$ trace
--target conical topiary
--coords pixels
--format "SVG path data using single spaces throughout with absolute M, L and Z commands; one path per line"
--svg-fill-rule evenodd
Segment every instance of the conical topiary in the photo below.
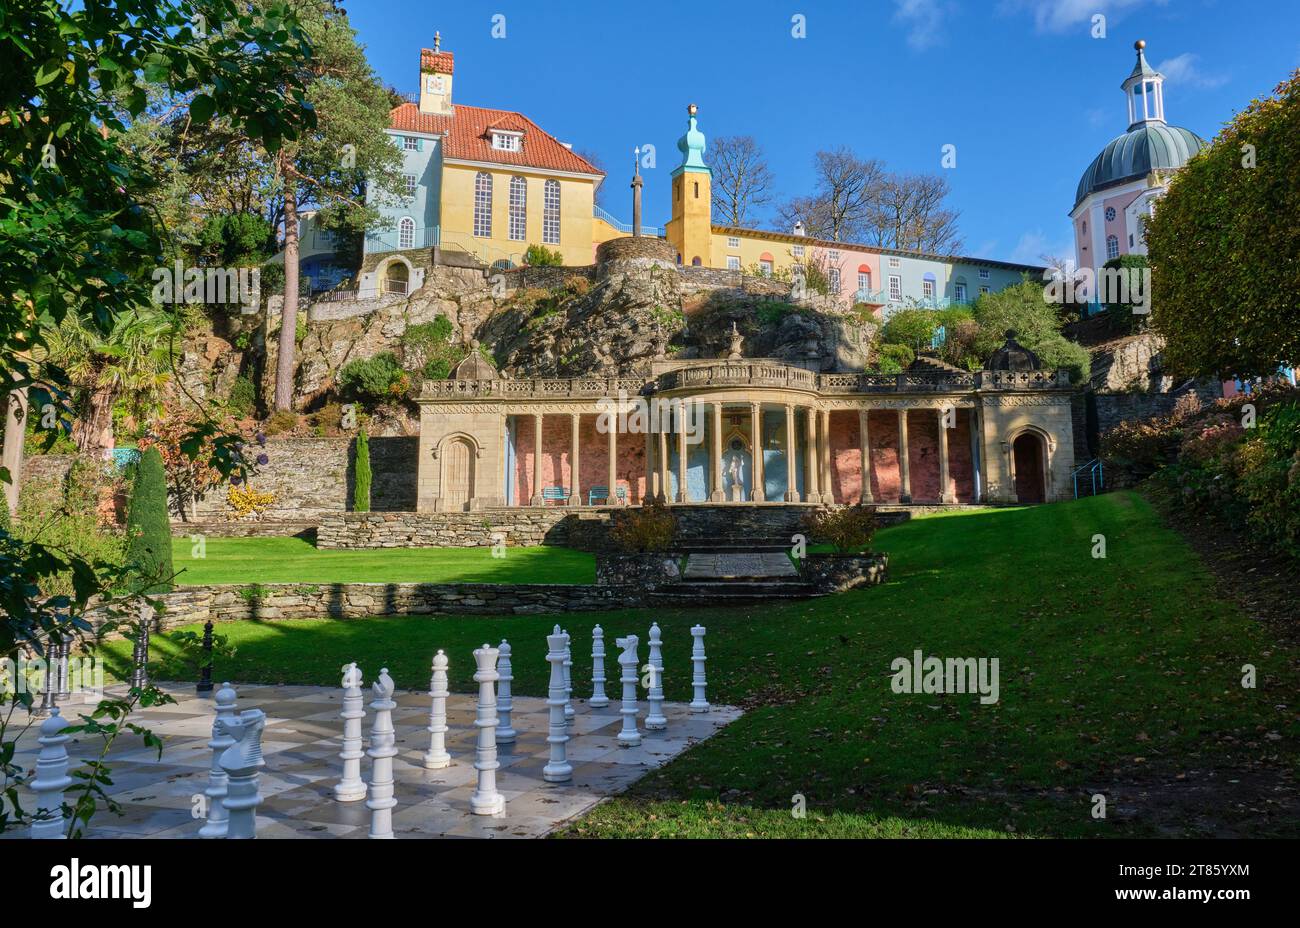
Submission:
M 372 477 L 368 439 L 365 429 L 360 429 L 356 440 L 353 503 L 353 511 L 360 512 L 370 512 L 371 481 Z
M 150 447 L 142 455 L 137 465 L 128 509 L 127 522 L 128 545 L 127 560 L 143 577 L 156 580 L 145 591 L 153 593 L 166 592 L 172 589 L 173 569 L 165 471 L 161 454 L 156 447 Z

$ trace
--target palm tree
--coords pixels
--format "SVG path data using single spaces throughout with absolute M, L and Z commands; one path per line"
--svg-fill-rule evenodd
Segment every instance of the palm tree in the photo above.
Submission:
M 107 333 L 100 331 L 83 316 L 68 314 L 50 342 L 51 359 L 65 368 L 73 384 L 81 393 L 79 413 L 73 425 L 73 438 L 81 452 L 107 456 L 114 446 L 113 411 L 120 399 L 125 405 L 125 411 L 138 421 L 146 420 L 160 411 L 163 391 L 171 373 L 181 324 L 175 316 L 151 304 L 118 316 Z

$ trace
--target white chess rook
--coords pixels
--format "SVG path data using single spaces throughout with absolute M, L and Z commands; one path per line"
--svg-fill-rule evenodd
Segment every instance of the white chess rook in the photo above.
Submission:
M 218 736 L 231 738 L 234 742 L 221 755 L 220 764 L 228 778 L 227 794 L 222 803 L 228 812 L 227 839 L 252 839 L 256 837 L 256 809 L 261 803 L 259 769 L 266 764 L 262 756 L 261 739 L 266 720 L 266 714 L 261 709 L 247 709 L 230 719 L 218 719 L 216 729 Z
M 630 747 L 639 745 L 641 741 L 641 734 L 637 727 L 637 692 L 639 659 L 637 654 L 638 636 L 630 635 L 624 638 L 616 639 L 616 645 L 623 650 L 618 659 L 621 671 L 620 681 L 622 685 L 622 705 L 620 712 L 622 719 L 622 727 L 616 739 L 621 746 Z
M 54 705 L 50 710 L 50 716 L 42 723 L 38 740 L 40 747 L 36 763 L 35 774 L 30 786 L 36 797 L 36 806 L 30 829 L 30 837 L 34 839 L 65 839 L 63 808 L 64 790 L 73 783 L 67 773 L 69 761 L 66 745 L 70 740 L 70 736 L 62 733 L 68 722 L 60 717 L 60 709 Z
M 215 695 L 215 715 L 209 747 L 213 751 L 208 785 L 204 792 L 207 799 L 207 813 L 206 822 L 200 829 L 198 833 L 201 838 L 226 838 L 228 823 L 228 814 L 224 804 L 228 786 L 228 778 L 220 763 L 220 755 L 235 742 L 230 737 L 218 734 L 218 723 L 222 720 L 231 720 L 235 719 L 236 692 L 229 682 L 224 682 Z
M 496 733 L 496 743 L 513 743 L 516 739 L 517 733 L 511 724 L 512 702 L 511 685 L 513 678 L 512 674 L 511 647 L 506 639 L 502 639 L 499 647 L 498 672 L 499 676 L 498 691 L 498 715 L 499 723 Z
M 572 663 L 571 638 L 566 629 L 561 632 L 565 638 L 563 670 L 566 698 L 564 710 L 565 719 L 568 724 L 572 725 L 575 714 L 572 704 L 572 682 L 571 673 Z
M 605 650 L 603 638 L 604 633 L 600 625 L 596 625 L 593 629 L 592 636 L 593 640 L 592 649 L 593 670 L 592 675 L 593 694 L 588 704 L 593 707 L 604 707 L 610 703 L 605 691 L 606 678 L 605 673 Z
M 361 760 L 364 755 L 362 731 L 362 721 L 365 715 L 364 695 L 361 689 L 363 674 L 354 661 L 343 667 L 342 685 L 344 692 L 340 716 L 344 721 L 344 730 L 340 757 L 342 761 L 342 777 L 333 789 L 336 801 L 347 802 L 365 799 L 368 787 L 361 778 Z
M 550 664 L 550 672 L 547 703 L 549 710 L 547 741 L 550 747 L 550 758 L 543 770 L 543 779 L 549 782 L 563 782 L 571 779 L 572 767 L 567 761 L 567 743 L 569 739 L 564 714 L 566 695 L 563 670 L 565 635 L 553 634 L 547 637 L 548 651 L 547 660 Z
M 694 695 L 689 707 L 693 712 L 701 713 L 709 711 L 710 707 L 706 697 L 706 677 L 705 664 L 707 659 L 705 653 L 704 638 L 706 631 L 705 627 L 697 625 L 690 629 L 693 639 L 692 655 L 693 673 L 692 683 Z
M 439 769 L 450 765 L 451 758 L 445 747 L 445 739 L 448 728 L 447 722 L 448 674 L 449 661 L 443 651 L 439 649 L 432 660 L 430 690 L 431 703 L 429 731 L 430 735 L 430 748 L 424 755 L 423 764 L 426 769 Z
M 398 753 L 392 716 L 396 704 L 392 697 L 396 686 L 384 667 L 372 686 L 373 700 L 370 706 L 375 712 L 367 754 L 372 760 L 372 769 L 367 806 L 372 812 L 369 837 L 373 839 L 390 839 L 394 837 L 392 826 L 392 809 L 397 805 L 394 793 L 393 757 Z
M 648 698 L 649 708 L 645 726 L 647 730 L 663 730 L 667 728 L 667 720 L 663 713 L 664 694 L 663 689 L 663 664 L 661 648 L 661 631 L 657 623 L 653 623 L 649 631 L 649 677 Z
M 474 766 L 477 772 L 476 788 L 470 799 L 472 813 L 478 815 L 496 815 L 504 811 L 504 798 L 496 789 L 496 771 L 499 767 L 495 736 L 498 720 L 494 685 L 498 679 L 496 667 L 499 651 L 486 644 L 473 652 L 477 668 L 473 678 L 479 685 L 479 695 L 475 725 L 479 729 Z

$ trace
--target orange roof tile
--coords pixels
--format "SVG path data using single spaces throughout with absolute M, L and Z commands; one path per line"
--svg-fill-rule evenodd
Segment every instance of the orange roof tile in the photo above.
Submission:
M 454 74 L 454 55 L 450 52 L 434 51 L 426 48 L 421 50 L 421 72 L 427 72 L 442 73 L 450 75 Z
M 395 130 L 444 135 L 443 152 L 445 158 L 506 164 L 604 176 L 602 172 L 585 159 L 570 150 L 523 115 L 515 112 L 455 104 L 453 116 L 420 113 L 417 103 L 403 103 L 390 112 L 390 127 Z M 490 130 L 493 128 L 523 133 L 522 150 L 513 152 L 492 148 Z

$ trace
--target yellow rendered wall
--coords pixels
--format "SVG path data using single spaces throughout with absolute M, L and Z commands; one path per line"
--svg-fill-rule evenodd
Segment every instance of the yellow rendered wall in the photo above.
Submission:
M 677 175 L 672 182 L 672 218 L 665 228 L 666 238 L 679 253 L 684 266 L 690 266 L 697 255 L 704 266 L 710 266 L 712 253 L 711 210 L 711 181 L 709 175 L 699 172 L 688 172 Z M 695 192 L 697 185 L 699 190 L 698 197 Z
M 543 193 L 545 181 L 554 178 L 560 181 L 561 232 L 559 244 L 546 244 L 547 248 L 560 251 L 565 265 L 581 266 L 593 263 L 593 217 L 594 179 L 562 177 L 527 169 L 490 169 L 444 163 L 442 182 L 441 223 L 441 242 L 445 247 L 460 248 L 473 252 L 489 263 L 506 258 L 517 265 L 530 244 L 542 244 Z M 474 179 L 481 169 L 493 176 L 493 218 L 491 239 L 473 236 Z M 523 176 L 527 182 L 526 239 L 520 242 L 509 238 L 509 184 L 512 176 Z
M 711 238 L 711 250 L 710 267 L 726 269 L 728 256 L 737 255 L 741 258 L 741 268 L 746 271 L 757 267 L 761 255 L 766 252 L 772 256 L 774 269 L 790 268 L 796 261 L 792 253 L 792 246 L 786 243 L 737 235 L 739 247 L 728 246 L 729 235 L 712 233 Z M 805 245 L 805 259 L 813 250 L 813 245 Z

